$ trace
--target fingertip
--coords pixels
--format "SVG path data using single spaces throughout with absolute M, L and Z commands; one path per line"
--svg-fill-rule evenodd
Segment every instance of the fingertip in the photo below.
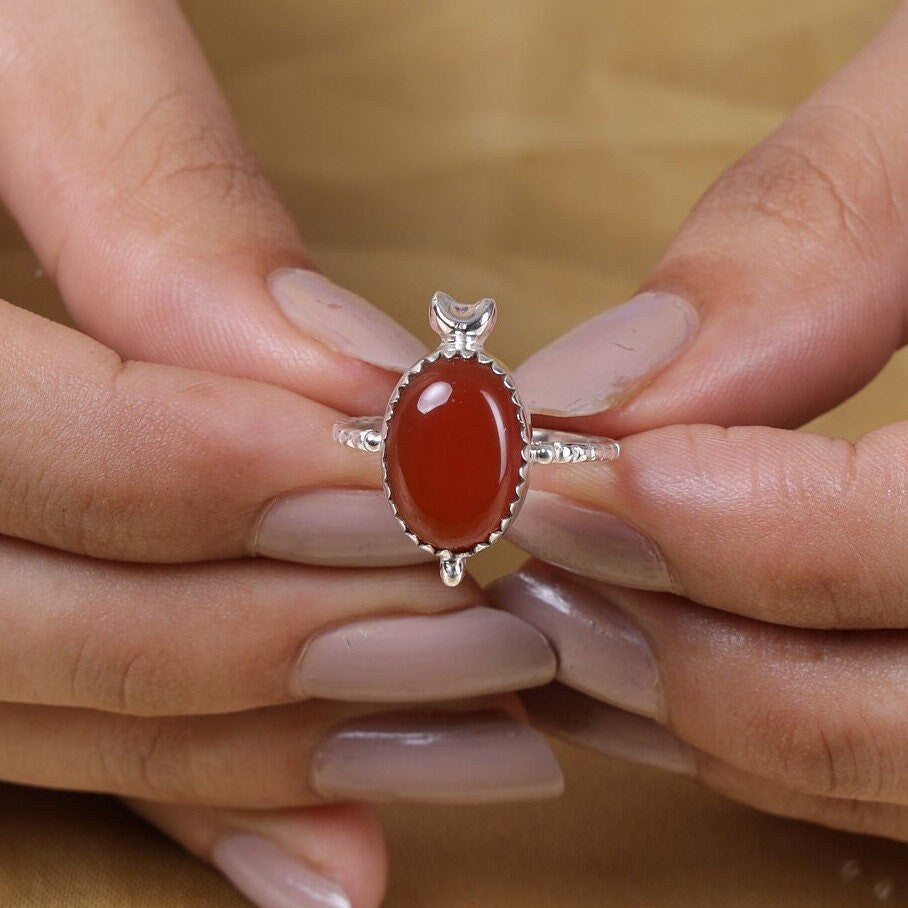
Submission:
M 310 840 L 306 856 L 315 861 L 340 883 L 349 898 L 352 908 L 377 908 L 382 904 L 387 886 L 388 870 L 388 858 L 386 841 L 378 815 L 372 807 L 365 804 L 352 802 L 311 808 L 306 812 L 312 815 L 309 819 L 319 824 L 319 836 Z
M 388 859 L 384 835 L 375 810 L 365 804 L 351 802 L 277 812 L 264 816 L 256 826 L 256 832 L 282 851 L 277 861 L 263 866 L 267 874 L 253 894 L 243 888 L 246 895 L 257 895 L 282 882 L 281 867 L 289 873 L 297 872 L 301 890 L 312 889 L 311 908 L 378 908 L 383 900 L 387 882 Z M 261 908 L 283 908 L 283 902 L 261 900 Z M 274 854 L 273 850 L 256 845 L 255 857 Z M 300 899 L 300 904 L 309 908 L 310 902 Z M 299 866 L 286 863 L 286 855 Z
M 532 412 L 551 417 L 576 418 L 591 416 L 619 406 L 635 395 L 690 344 L 697 332 L 699 317 L 696 309 L 686 300 L 673 292 L 647 291 L 618 306 L 608 309 L 571 330 L 526 360 L 514 373 L 524 401 Z
M 268 288 L 275 302 L 291 323 L 315 340 L 335 351 L 386 370 L 398 372 L 406 371 L 427 352 L 426 345 L 375 306 L 314 270 L 298 268 L 279 268 L 267 278 Z
M 387 850 L 379 820 L 374 810 L 366 804 L 348 803 L 273 811 L 229 810 L 131 800 L 129 806 L 193 853 L 212 862 L 252 903 L 262 908 L 377 908 L 382 904 L 387 882 Z

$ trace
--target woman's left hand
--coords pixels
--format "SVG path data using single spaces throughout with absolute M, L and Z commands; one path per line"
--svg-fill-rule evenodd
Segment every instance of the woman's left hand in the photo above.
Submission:
M 494 586 L 496 602 L 542 629 L 559 652 L 559 679 L 588 698 L 559 687 L 525 696 L 539 724 L 575 740 L 694 775 L 711 786 L 764 809 L 848 829 L 908 840 L 908 421 L 871 431 L 856 443 L 788 430 L 859 390 L 908 338 L 908 235 L 903 228 L 908 206 L 907 108 L 892 99 L 908 97 L 908 7 L 903 7 L 874 42 L 771 136 L 728 171 L 697 206 L 636 300 L 592 319 L 526 362 L 515 375 L 532 408 L 570 429 L 622 437 L 622 454 L 617 462 L 541 470 L 509 537 L 540 560 Z

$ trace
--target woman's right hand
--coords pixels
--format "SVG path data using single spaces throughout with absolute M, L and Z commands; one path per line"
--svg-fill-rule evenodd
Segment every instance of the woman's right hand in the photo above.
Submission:
M 42 6 L 11 0 L 0 15 L 0 58 L 17 76 L 0 81 L 0 192 L 62 294 L 82 334 L 0 302 L 0 567 L 0 780 L 118 794 L 196 853 L 213 861 L 263 906 L 309 895 L 312 904 L 375 906 L 382 896 L 385 860 L 380 833 L 369 809 L 322 801 L 406 797 L 425 800 L 471 801 L 555 794 L 561 775 L 544 739 L 516 719 L 507 691 L 550 680 L 555 660 L 543 636 L 515 617 L 487 609 L 474 583 L 448 590 L 391 518 L 374 459 L 334 444 L 331 426 L 340 413 L 381 412 L 400 369 L 421 355 L 421 345 L 373 308 L 313 273 L 291 222 L 240 140 L 222 98 L 175 4 L 104 0 Z

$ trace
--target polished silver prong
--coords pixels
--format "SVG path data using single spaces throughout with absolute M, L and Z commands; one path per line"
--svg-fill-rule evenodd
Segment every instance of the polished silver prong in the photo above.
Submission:
M 618 441 L 602 437 L 590 437 L 564 432 L 551 432 L 534 428 L 532 435 L 532 440 L 528 446 L 528 455 L 530 461 L 544 465 L 555 464 L 573 464 L 594 461 L 611 461 L 617 459 L 620 453 L 620 445 Z
M 449 587 L 456 587 L 463 579 L 465 572 L 465 556 L 462 554 L 456 554 L 446 553 L 441 555 L 439 564 L 440 570 L 440 576 L 444 584 Z
M 429 319 L 431 327 L 442 339 L 443 345 L 458 350 L 480 350 L 485 339 L 494 327 L 497 315 L 496 303 L 493 299 L 485 298 L 471 304 L 461 303 L 442 291 L 437 291 L 431 299 Z

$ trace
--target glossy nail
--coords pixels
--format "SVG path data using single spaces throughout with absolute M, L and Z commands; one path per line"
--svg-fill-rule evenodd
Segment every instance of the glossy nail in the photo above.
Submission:
M 311 639 L 306 645 L 296 671 L 295 692 L 299 697 L 318 697 L 338 700 L 400 702 L 463 698 L 545 684 L 555 676 L 555 656 L 543 635 L 526 623 L 505 612 L 483 607 L 475 607 L 441 614 L 382 617 L 337 626 Z
M 494 582 L 488 592 L 492 602 L 536 627 L 546 636 L 556 653 L 558 661 L 557 679 L 596 698 L 637 714 L 653 718 L 661 716 L 664 712 L 658 666 L 648 641 L 639 626 L 626 614 L 599 594 L 546 565 L 535 565 Z
M 690 747 L 654 721 L 626 712 L 593 699 L 559 684 L 553 684 L 522 694 L 521 698 L 535 726 L 568 742 L 610 756 L 684 775 L 693 776 L 696 770 L 694 752 Z
M 319 746 L 312 761 L 311 787 L 325 797 L 382 801 L 400 799 L 447 803 L 477 803 L 555 797 L 563 791 L 563 778 L 556 759 L 541 734 L 502 712 L 429 714 L 421 716 L 374 716 L 340 727 Z
M 532 489 L 509 531 L 509 537 L 512 542 L 540 559 L 582 575 L 617 585 L 641 589 L 672 591 L 672 583 L 665 561 L 656 547 L 650 540 L 620 517 L 560 494 Z
M 317 873 L 274 843 L 264 837 L 252 834 L 238 833 L 223 838 L 214 846 L 211 861 L 238 889 L 260 908 L 352 908 L 352 904 L 338 883 Z
M 431 560 L 432 556 L 422 551 L 407 538 L 391 512 L 386 496 L 381 491 L 332 488 L 322 488 L 294 494 L 278 499 L 269 505 L 259 525 L 253 548 L 254 553 L 278 559 L 320 565 L 345 566 L 389 566 L 418 563 Z
M 698 313 L 687 301 L 673 294 L 662 292 L 645 292 L 584 322 L 526 360 L 515 372 L 515 379 L 524 401 L 532 412 L 563 416 L 576 416 L 597 413 L 623 403 L 689 344 L 698 326 Z
M 376 307 L 315 271 L 288 268 L 276 271 L 269 277 L 268 284 L 272 296 L 289 320 L 310 336 L 335 351 L 390 370 L 404 371 L 427 352 L 424 344 Z

